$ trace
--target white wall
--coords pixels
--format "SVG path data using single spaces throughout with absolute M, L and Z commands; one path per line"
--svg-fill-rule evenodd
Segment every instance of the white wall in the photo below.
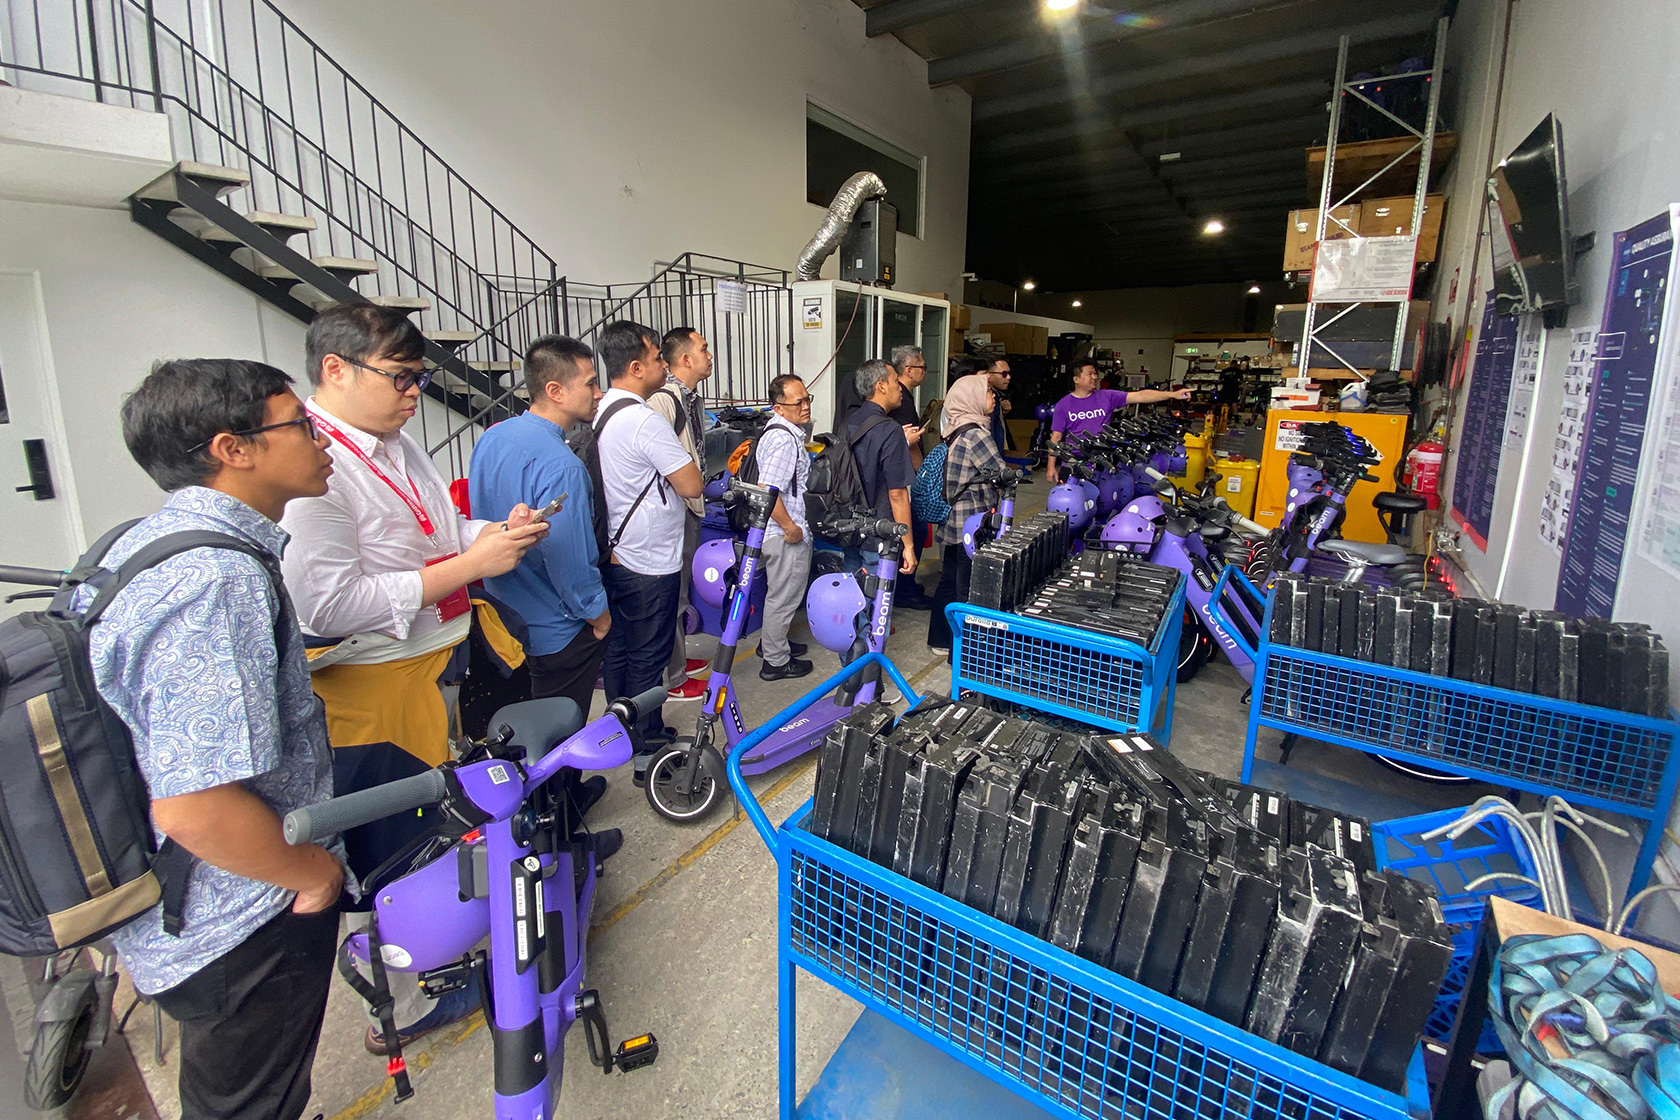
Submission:
M 260 359 L 303 380 L 303 326 L 131 221 L 127 212 L 0 200 L 0 270 L 37 272 L 40 276 L 51 353 L 64 413 L 69 454 L 86 531 L 91 538 L 115 522 L 149 513 L 163 503 L 163 494 L 133 462 L 122 443 L 118 410 L 124 397 L 160 358 L 209 356 Z
M 653 262 L 690 250 L 789 268 L 822 217 L 822 209 L 805 202 L 805 110 L 807 99 L 926 159 L 923 239 L 898 237 L 899 287 L 909 291 L 959 291 L 965 244 L 969 121 L 969 95 L 954 87 L 928 89 L 925 63 L 892 37 L 866 38 L 863 11 L 848 0 L 739 0 L 710 4 L 617 0 L 612 3 L 424 0 L 280 0 L 282 7 L 331 54 L 552 256 L 569 276 L 593 282 L 628 282 L 649 276 Z

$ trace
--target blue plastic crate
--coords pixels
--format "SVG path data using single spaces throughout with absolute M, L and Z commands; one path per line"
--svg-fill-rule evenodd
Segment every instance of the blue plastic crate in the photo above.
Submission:
M 1182 575 L 1161 627 L 1149 647 L 1121 638 L 966 604 L 953 604 L 946 608 L 954 638 L 952 688 L 985 694 L 1053 715 L 1119 731 L 1151 732 L 1163 743 L 1169 741 L 1185 590 Z
M 1512 836 L 1510 823 L 1495 817 L 1480 822 L 1456 841 L 1446 837 L 1425 841 L 1422 836 L 1463 816 L 1463 809 L 1448 810 L 1372 823 L 1372 835 L 1378 866 L 1399 871 L 1435 887 L 1452 936 L 1453 956 L 1423 1033 L 1442 1042 L 1449 1040 L 1472 964 L 1486 899 L 1496 895 L 1524 905 L 1539 901 L 1539 889 L 1511 880 L 1497 880 L 1467 892 L 1466 886 L 1489 872 L 1507 872 L 1534 878 L 1538 872 L 1526 847 Z M 1490 1023 L 1482 1024 L 1478 1050 L 1483 1053 L 1503 1052 Z
M 808 803 L 777 829 L 740 775 L 740 758 L 768 733 L 871 664 L 881 663 L 912 705 L 918 697 L 879 654 L 870 654 L 825 682 L 738 744 L 727 762 L 731 786 L 778 863 L 780 1116 L 789 1120 L 795 1115 L 796 969 L 802 968 L 1057 1117 L 1095 1120 L 1416 1120 L 1429 1114 L 1420 1055 L 1413 1061 L 1407 1096 L 1387 1092 L 1265 1041 L 1074 956 L 809 834 L 802 827 Z

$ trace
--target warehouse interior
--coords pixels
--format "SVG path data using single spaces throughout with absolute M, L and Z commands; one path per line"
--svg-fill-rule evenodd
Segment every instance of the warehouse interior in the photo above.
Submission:
M 1665 634 L 1680 633 L 1680 340 L 1669 261 L 1680 214 L 1680 148 L 1665 121 L 1680 8 L 1653 0 L 1394 0 L 772 0 L 464 5 L 438 0 L 0 0 L 0 595 L 0 637 L 0 1115 L 178 1120 L 191 1032 L 139 988 L 108 940 L 15 950 L 32 903 L 23 789 L 93 804 L 90 784 L 55 775 L 8 646 L 96 540 L 169 500 L 124 444 L 124 403 L 159 362 L 203 356 L 266 363 L 310 396 L 311 324 L 339 305 L 395 309 L 417 327 L 424 378 L 405 427 L 461 514 L 489 433 L 543 404 L 532 349 L 544 338 L 578 339 L 611 389 L 604 341 L 618 320 L 710 341 L 693 452 L 705 482 L 682 561 L 676 681 L 655 747 L 600 680 L 577 727 L 518 757 L 484 748 L 501 714 L 463 717 L 437 782 L 468 814 L 424 856 L 450 876 L 417 925 L 486 924 L 435 968 L 437 985 L 486 995 L 387 1055 L 363 996 L 335 974 L 306 1078 L 276 1117 L 651 1117 L 1384 1117 L 1661 1115 L 1680 1038 L 1680 728 Z M 804 526 L 815 543 L 788 630 L 792 670 L 764 676 L 783 496 L 754 490 L 785 385 L 804 388 L 812 502 L 852 468 L 859 507 Z M 511 760 L 521 778 L 592 715 L 628 752 L 585 755 L 607 784 L 587 818 L 534 795 L 497 819 L 456 775 Z M 872 407 L 906 423 L 907 486 L 880 482 L 852 419 Z M 483 850 L 539 857 L 538 894 L 504 895 Z M 1535 1001 L 1576 972 L 1605 1024 Z M 515 664 L 487 692 L 525 701 L 534 678 Z M 507 1019 L 528 982 L 534 1026 Z M 597 861 L 592 837 L 612 831 L 623 847 Z

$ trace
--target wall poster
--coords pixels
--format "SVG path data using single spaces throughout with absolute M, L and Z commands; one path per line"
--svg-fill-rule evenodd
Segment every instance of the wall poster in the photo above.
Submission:
M 1595 328 L 1581 328 L 1570 331 L 1569 357 L 1563 373 L 1563 398 L 1557 431 L 1553 439 L 1550 469 L 1540 511 L 1539 537 L 1560 559 L 1577 482 L 1581 447 L 1592 382 L 1597 332 Z
M 1476 345 L 1459 442 L 1455 455 L 1452 514 L 1483 553 L 1487 550 L 1492 519 L 1512 381 L 1519 316 L 1497 316 L 1492 291 L 1484 296 L 1484 312 Z

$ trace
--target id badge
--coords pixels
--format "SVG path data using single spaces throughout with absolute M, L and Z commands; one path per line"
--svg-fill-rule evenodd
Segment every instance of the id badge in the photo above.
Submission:
M 472 609 L 470 595 L 467 588 L 463 586 L 435 603 L 434 608 L 441 623 L 447 623 L 467 613 Z M 426 567 L 452 558 L 457 554 L 451 553 L 428 561 Z

